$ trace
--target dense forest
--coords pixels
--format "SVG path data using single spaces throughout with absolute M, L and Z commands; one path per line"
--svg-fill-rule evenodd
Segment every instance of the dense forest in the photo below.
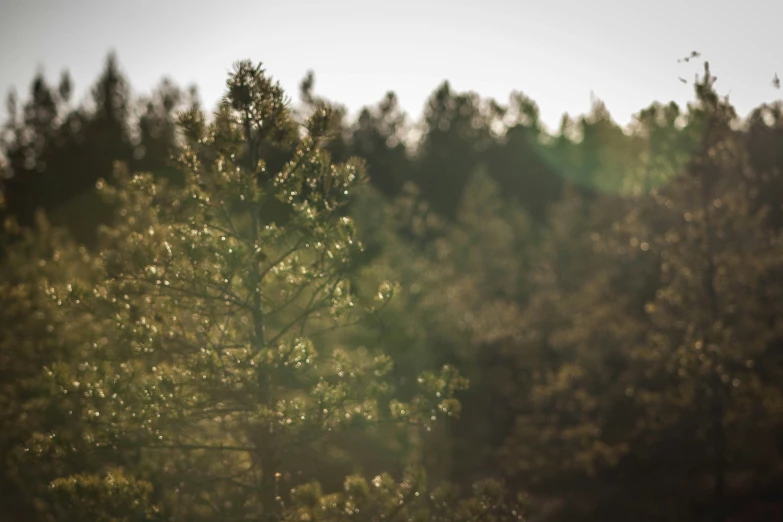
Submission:
M 53 85 L 40 74 L 24 97 L 10 94 L 1 138 L 0 335 L 0 521 L 504 521 L 553 522 L 674 521 L 757 522 L 783 519 L 783 106 L 783 102 L 759 106 L 747 118 L 739 118 L 706 62 L 701 62 L 688 107 L 655 102 L 621 128 L 599 100 L 583 117 L 565 117 L 554 133 L 541 124 L 536 103 L 518 91 L 503 103 L 441 84 L 431 94 L 420 122 L 403 113 L 393 92 L 352 118 L 341 104 L 317 95 L 314 75 L 304 77 L 296 104 L 260 64 L 239 61 L 227 79 L 224 97 L 214 110 L 201 107 L 196 91 L 164 80 L 153 93 L 139 98 L 111 55 L 86 104 L 74 104 L 68 74 Z

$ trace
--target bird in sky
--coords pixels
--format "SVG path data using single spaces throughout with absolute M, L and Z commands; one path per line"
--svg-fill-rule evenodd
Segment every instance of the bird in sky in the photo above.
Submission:
M 697 58 L 701 56 L 701 53 L 697 51 L 692 51 L 689 55 L 683 58 L 679 59 L 678 58 L 678 63 L 686 62 L 686 63 L 690 61 L 692 59 Z

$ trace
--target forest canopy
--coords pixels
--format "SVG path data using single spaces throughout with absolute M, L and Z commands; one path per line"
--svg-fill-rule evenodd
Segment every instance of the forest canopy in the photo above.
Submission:
M 583 117 L 565 116 L 556 133 L 544 129 L 535 101 L 516 91 L 505 104 L 441 84 L 431 95 L 419 122 L 403 112 L 393 92 L 351 118 L 340 103 L 317 96 L 313 74 L 303 79 L 297 105 L 261 64 L 239 61 L 227 79 L 224 96 L 214 111 L 201 108 L 196 91 L 164 80 L 152 94 L 137 97 L 111 55 L 86 105 L 73 104 L 68 74 L 53 86 L 39 74 L 24 99 L 10 94 L 2 136 L 0 279 L 0 521 L 295 520 L 589 521 L 662 520 L 765 521 L 783 518 L 783 224 L 783 102 L 762 105 L 741 120 L 704 61 L 688 106 L 654 102 L 621 128 L 599 100 Z

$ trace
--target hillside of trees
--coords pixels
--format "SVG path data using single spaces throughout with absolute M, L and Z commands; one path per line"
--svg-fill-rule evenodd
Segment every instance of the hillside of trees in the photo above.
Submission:
M 555 133 L 541 123 L 535 101 L 516 91 L 503 103 L 441 84 L 432 92 L 420 122 L 403 113 L 393 92 L 352 118 L 338 102 L 318 96 L 313 74 L 303 79 L 297 104 L 259 63 L 238 62 L 226 81 L 225 96 L 216 108 L 202 108 L 196 91 L 165 80 L 149 95 L 134 95 L 114 56 L 109 57 L 87 104 L 74 104 L 68 75 L 53 84 L 38 75 L 24 96 L 9 94 L 0 147 L 0 522 L 281 521 L 489 521 L 568 522 L 673 521 L 759 522 L 783 519 L 783 104 L 761 105 L 740 119 L 704 61 L 687 107 L 656 102 L 636 113 L 631 126 L 619 127 L 599 100 L 583 117 L 565 117 Z

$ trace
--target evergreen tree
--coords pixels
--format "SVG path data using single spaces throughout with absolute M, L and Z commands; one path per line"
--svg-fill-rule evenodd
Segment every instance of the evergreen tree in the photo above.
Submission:
M 476 488 L 474 499 L 458 500 L 447 490 L 425 489 L 421 478 L 394 485 L 385 477 L 377 478 L 372 490 L 359 478 L 347 480 L 345 495 L 322 496 L 318 486 L 308 484 L 329 474 L 322 466 L 306 467 L 309 460 L 325 466 L 340 436 L 354 429 L 390 430 L 432 426 L 438 417 L 459 412 L 453 394 L 465 383 L 449 366 L 439 373 L 425 372 L 418 377 L 418 390 L 405 402 L 389 395 L 385 377 L 391 367 L 389 357 L 377 350 L 359 349 L 324 342 L 329 332 L 357 321 L 389 300 L 394 286 L 384 281 L 365 307 L 348 285 L 352 256 L 362 248 L 354 236 L 352 221 L 340 212 L 362 179 L 361 163 L 333 164 L 320 145 L 331 114 L 322 108 L 307 121 L 307 135 L 296 143 L 294 157 L 278 172 L 269 172 L 258 151 L 286 139 L 290 116 L 281 90 L 259 67 L 242 61 L 228 80 L 228 93 L 214 122 L 207 125 L 199 111 L 186 112 L 181 121 L 187 142 L 180 160 L 186 173 L 182 187 L 119 171 L 115 185 L 99 182 L 99 189 L 116 210 L 115 224 L 103 229 L 99 251 L 86 278 L 51 285 L 47 291 L 66 327 L 60 341 L 78 348 L 73 357 L 47 366 L 43 381 L 56 395 L 75 401 L 66 411 L 82 430 L 72 433 L 55 427 L 50 435 L 31 435 L 19 465 L 41 456 L 58 473 L 41 496 L 47 513 L 59 520 L 235 519 L 416 520 L 517 520 L 522 516 L 495 482 Z M 289 208 L 285 221 L 264 218 L 263 208 L 275 200 Z M 104 455 L 95 466 L 69 467 L 68 462 L 88 462 L 95 453 Z
M 502 114 L 496 103 L 483 101 L 476 93 L 459 94 L 454 92 L 448 82 L 444 82 L 430 97 L 424 115 L 424 133 L 416 150 L 416 176 L 414 180 L 435 212 L 450 219 L 455 216 L 462 197 L 463 190 L 471 175 L 484 162 L 486 153 L 495 141 L 491 129 L 492 122 Z
M 561 198 L 564 181 L 558 168 L 557 154 L 546 141 L 547 137 L 539 120 L 538 106 L 532 100 L 520 93 L 513 93 L 509 107 L 504 109 L 503 123 L 506 129 L 504 134 L 487 154 L 487 170 L 498 183 L 506 197 L 518 201 L 529 215 L 540 223 L 545 221 L 549 206 Z
M 375 108 L 366 108 L 361 111 L 352 129 L 350 140 L 350 149 L 355 156 L 362 158 L 366 161 L 370 182 L 382 193 L 388 197 L 400 195 L 405 182 L 410 181 L 412 164 L 406 146 L 403 134 L 406 128 L 405 114 L 400 110 L 396 94 L 389 92 Z
M 134 171 L 151 173 L 156 177 L 174 177 L 173 181 L 180 181 L 175 174 L 175 161 L 180 141 L 176 118 L 176 114 L 182 110 L 199 109 L 195 87 L 185 93 L 169 80 L 163 80 L 150 97 L 139 101 L 141 112 L 138 118 L 137 128 L 138 136 L 133 137 L 136 142 L 131 165 Z
M 78 351 L 74 345 L 62 342 L 68 328 L 81 328 L 63 315 L 49 295 L 53 285 L 63 284 L 83 277 L 90 264 L 88 253 L 72 243 L 63 233 L 47 225 L 43 214 L 39 213 L 36 229 L 22 229 L 11 219 L 7 220 L 0 238 L 4 255 L 0 266 L 0 406 L 0 520 L 35 520 L 35 500 L 47 483 L 63 466 L 72 471 L 82 471 L 89 463 L 90 458 L 83 458 L 76 462 L 54 462 L 42 458 L 35 467 L 26 466 L 20 462 L 25 444 L 37 439 L 59 435 L 77 442 L 83 430 L 70 414 L 74 407 L 72 397 L 54 393 L 46 379 L 42 379 L 41 369 L 61 362 L 78 363 L 73 357 Z

